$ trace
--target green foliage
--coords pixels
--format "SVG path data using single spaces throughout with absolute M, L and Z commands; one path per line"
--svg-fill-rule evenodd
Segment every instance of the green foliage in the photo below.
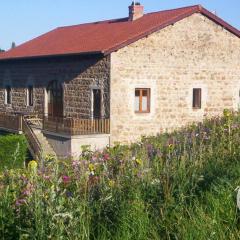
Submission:
M 132 239 L 136 240 L 155 239 L 195 239 L 199 240 L 212 239 L 239 239 L 240 231 L 240 215 L 236 205 L 236 194 L 234 190 L 240 183 L 240 115 L 225 111 L 223 118 L 218 118 L 207 120 L 202 124 L 195 124 L 172 134 L 165 134 L 154 137 L 143 137 L 142 141 L 128 146 L 118 144 L 101 152 L 91 152 L 88 147 L 83 147 L 83 152 L 79 160 L 60 161 L 50 158 L 46 163 L 45 169 L 36 170 L 36 162 L 30 162 L 28 169 L 5 171 L 0 177 L 0 239 L 108 239 L 125 240 Z
M 27 145 L 25 137 L 20 135 L 7 135 L 5 136 L 0 136 L 0 171 L 1 171 L 6 168 L 11 169 L 18 168 L 22 168 L 26 159 L 27 151 Z

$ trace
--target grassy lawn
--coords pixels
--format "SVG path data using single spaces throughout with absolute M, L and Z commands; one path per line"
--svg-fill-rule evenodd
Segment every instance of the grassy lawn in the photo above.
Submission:
M 11 171 L 4 171 L 0 177 L 0 239 L 117 239 L 121 240 L 136 239 L 187 239 L 200 240 L 213 239 L 239 239 L 240 233 L 240 215 L 236 205 L 236 187 L 240 185 L 240 115 L 224 111 L 224 117 L 207 120 L 202 124 L 193 125 L 174 133 L 145 138 L 131 146 L 119 145 L 106 149 L 102 152 L 91 152 L 86 146 L 79 160 L 70 160 L 60 161 L 49 158 L 45 160 L 45 167 L 37 168 L 35 162 L 31 162 L 28 168 Z

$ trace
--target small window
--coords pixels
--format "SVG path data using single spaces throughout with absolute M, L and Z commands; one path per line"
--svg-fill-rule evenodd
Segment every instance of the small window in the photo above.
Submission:
M 149 113 L 150 111 L 150 89 L 143 89 L 137 88 L 139 89 L 135 89 L 135 112 L 138 113 Z
M 33 106 L 33 86 L 29 86 L 27 90 L 27 105 L 29 106 Z
M 201 97 L 202 93 L 201 88 L 194 88 L 193 91 L 193 108 L 196 109 L 201 109 L 201 101 L 202 95 Z
M 11 93 L 12 91 L 10 86 L 7 86 L 5 90 L 5 104 L 11 104 L 12 100 L 11 97 L 12 99 Z

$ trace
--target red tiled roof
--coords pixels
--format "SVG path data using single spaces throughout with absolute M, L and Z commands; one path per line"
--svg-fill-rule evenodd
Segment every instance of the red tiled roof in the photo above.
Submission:
M 178 21 L 195 13 L 201 13 L 237 36 L 240 37 L 240 31 L 199 5 L 152 13 L 146 14 L 138 20 L 132 21 L 128 21 L 128 18 L 112 20 L 90 23 L 58 28 L 25 43 L 0 55 L 0 60 L 7 59 L 24 58 L 35 57 L 52 56 L 74 54 L 89 54 L 100 53 L 106 55 L 123 47 L 150 34 Z

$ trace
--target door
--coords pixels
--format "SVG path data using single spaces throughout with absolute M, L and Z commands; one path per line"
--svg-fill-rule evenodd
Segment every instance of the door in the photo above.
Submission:
M 102 99 L 101 94 L 101 89 L 93 89 L 93 118 L 101 118 L 101 97 Z
M 61 84 L 57 81 L 52 81 L 49 85 L 47 89 L 48 101 L 48 116 L 53 117 L 62 117 L 63 115 L 63 90 Z

